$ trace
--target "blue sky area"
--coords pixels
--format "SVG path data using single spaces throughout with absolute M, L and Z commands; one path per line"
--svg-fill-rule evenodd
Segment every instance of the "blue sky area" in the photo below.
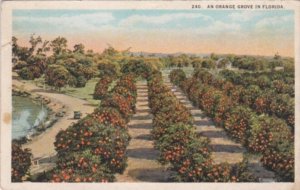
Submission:
M 255 45 L 260 41 L 265 40 L 265 45 L 274 46 L 271 41 L 275 41 L 279 43 L 284 41 L 282 49 L 275 47 L 284 54 L 293 54 L 293 49 L 288 53 L 288 48 L 292 48 L 291 41 L 293 41 L 294 31 L 294 12 L 289 10 L 251 11 L 225 10 L 13 10 L 13 35 L 22 38 L 28 37 L 33 33 L 50 38 L 56 36 L 71 36 L 75 38 L 83 39 L 83 35 L 88 35 L 94 39 L 100 35 L 99 40 L 107 39 L 106 43 L 117 43 L 112 40 L 124 35 L 125 40 L 131 41 L 133 45 L 138 44 L 139 50 L 142 42 L 141 38 L 146 36 L 151 40 L 158 41 L 159 36 L 163 39 L 168 38 L 171 44 L 176 43 L 176 39 L 180 38 L 184 38 L 187 44 L 205 41 L 205 44 L 212 43 L 214 39 L 217 40 L 222 36 L 229 38 L 233 41 L 252 41 Z M 154 44 L 149 43 L 151 48 Z M 269 48 L 265 46 L 265 51 Z M 170 52 L 175 51 L 170 48 Z M 233 48 L 228 46 L 229 50 Z

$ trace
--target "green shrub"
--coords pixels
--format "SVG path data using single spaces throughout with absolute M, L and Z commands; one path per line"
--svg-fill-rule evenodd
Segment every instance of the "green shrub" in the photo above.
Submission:
M 33 80 L 34 78 L 33 74 L 28 67 L 23 67 L 19 72 L 18 70 L 18 74 L 22 79 L 27 80 Z
M 28 66 L 27 62 L 23 61 L 19 61 L 21 60 L 17 61 L 15 65 L 13 66 L 13 70 L 18 70 L 23 69 L 23 68 Z
M 153 69 L 152 65 L 145 62 L 144 61 L 143 59 L 131 59 L 133 60 L 129 60 L 129 62 L 123 65 L 121 69 L 121 72 L 126 74 L 131 73 L 137 76 L 140 76 L 146 79 L 148 79 L 152 73 L 155 69 Z
M 50 86 L 54 86 L 54 87 L 59 89 L 65 86 L 69 83 L 70 77 L 71 76 L 67 69 L 64 67 L 60 65 L 49 65 L 45 73 L 45 82 Z
M 36 78 L 40 78 L 42 74 L 42 72 L 40 68 L 36 66 L 32 65 L 32 66 L 23 67 L 22 69 L 18 71 L 18 75 L 23 79 L 26 80 L 32 80 Z
M 100 63 L 99 65 L 98 63 L 99 75 L 101 77 L 108 76 L 114 78 L 118 77 L 119 73 L 117 69 L 116 65 L 109 63 Z
M 85 87 L 85 86 L 87 82 L 87 81 L 84 76 L 79 76 L 77 79 L 76 87 L 79 87 L 77 88 L 81 87 Z

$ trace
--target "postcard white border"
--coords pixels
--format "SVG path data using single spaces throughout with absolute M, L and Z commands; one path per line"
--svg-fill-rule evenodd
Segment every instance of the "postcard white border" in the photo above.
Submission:
M 275 1 L 42 1 L 8 1 L 2 2 L 1 21 L 1 65 L 0 69 L 1 79 L 1 139 L 0 157 L 1 161 L 1 174 L 0 178 L 1 182 L 1 188 L 6 189 L 38 190 L 43 189 L 47 190 L 54 189 L 62 189 L 66 190 L 81 189 L 113 189 L 117 190 L 126 188 L 133 190 L 144 188 L 144 190 L 161 189 L 208 189 L 212 190 L 217 189 L 223 190 L 224 189 L 236 190 L 245 189 L 261 189 L 284 190 L 296 189 L 300 187 L 299 181 L 300 179 L 300 167 L 299 163 L 300 159 L 299 150 L 300 145 L 299 112 L 300 82 L 299 84 L 300 68 L 300 2 L 294 1 Z M 295 95 L 296 99 L 295 110 L 296 115 L 295 128 L 295 158 L 296 162 L 295 169 L 295 183 L 110 183 L 106 184 L 96 183 L 31 183 L 27 182 L 23 183 L 11 183 L 10 177 L 11 165 L 11 111 L 12 113 L 11 94 L 12 82 L 11 78 L 12 74 L 11 69 L 11 48 L 12 26 L 12 10 L 15 9 L 104 9 L 169 9 L 185 9 L 190 10 L 192 4 L 201 4 L 204 10 L 208 4 L 263 4 L 284 5 L 285 9 L 295 10 L 295 64 L 296 68 L 295 87 Z M 6 122 L 10 119 L 9 123 Z

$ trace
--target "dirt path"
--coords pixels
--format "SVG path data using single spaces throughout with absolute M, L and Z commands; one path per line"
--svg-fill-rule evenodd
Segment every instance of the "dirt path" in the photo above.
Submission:
M 245 150 L 240 144 L 236 143 L 229 139 L 225 132 L 222 128 L 217 128 L 211 120 L 211 119 L 205 116 L 202 111 L 192 105 L 188 99 L 179 88 L 175 87 L 165 76 L 165 84 L 170 87 L 175 95 L 190 111 L 194 119 L 194 125 L 196 129 L 196 132 L 200 133 L 200 134 L 209 138 L 211 142 L 210 145 L 212 149 L 212 158 L 215 163 L 227 162 L 231 164 L 243 161 L 243 154 Z
M 117 182 L 163 182 L 168 181 L 169 174 L 162 165 L 161 165 L 156 161 L 159 154 L 159 152 L 153 148 L 153 140 L 151 140 L 151 136 L 150 132 L 152 127 L 152 114 L 150 113 L 150 109 L 148 105 L 148 90 L 146 82 L 137 82 L 137 96 L 136 113 L 131 119 L 129 123 L 129 133 L 131 137 L 131 140 L 127 150 L 128 160 L 128 166 L 123 175 L 117 175 Z
M 188 108 L 189 108 L 194 119 L 194 125 L 197 132 L 204 136 L 209 138 L 211 142 L 210 141 L 210 146 L 212 150 L 212 158 L 215 163 L 227 162 L 230 164 L 234 164 L 242 161 L 243 157 L 246 152 L 245 148 L 240 144 L 233 141 L 229 138 L 223 128 L 217 127 L 213 123 L 210 118 L 206 117 L 202 111 L 196 107 L 194 107 L 183 92 L 177 87 L 172 84 L 169 79 L 167 73 L 164 76 L 164 83 L 171 88 L 176 97 Z M 250 171 L 260 179 L 260 181 L 274 181 L 274 173 L 265 169 L 259 161 L 259 157 L 254 155 L 250 155 L 249 160 L 249 167 Z
M 83 118 L 87 113 L 93 113 L 94 107 L 90 105 L 87 101 L 76 98 L 66 95 L 55 92 L 44 90 L 38 87 L 33 84 L 26 82 L 22 82 L 18 80 L 13 80 L 13 85 L 14 85 L 29 92 L 37 94 L 47 98 L 51 101 L 51 107 L 54 111 L 59 109 L 64 108 L 67 113 L 61 118 L 50 128 L 41 134 L 35 137 L 28 143 L 23 145 L 24 148 L 30 148 L 32 152 L 34 159 L 43 157 L 47 157 L 52 156 L 56 154 L 55 148 L 53 142 L 54 144 L 56 134 L 62 129 L 65 129 L 70 126 L 74 122 L 78 121 L 73 119 L 73 111 L 80 110 L 83 114 Z

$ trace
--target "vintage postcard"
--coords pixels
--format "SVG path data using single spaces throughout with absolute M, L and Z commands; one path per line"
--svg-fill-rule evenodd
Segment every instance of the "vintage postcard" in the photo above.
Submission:
M 296 1 L 3 1 L 1 7 L 1 189 L 121 189 L 273 189 L 290 190 L 299 188 L 299 125 L 300 3 Z

